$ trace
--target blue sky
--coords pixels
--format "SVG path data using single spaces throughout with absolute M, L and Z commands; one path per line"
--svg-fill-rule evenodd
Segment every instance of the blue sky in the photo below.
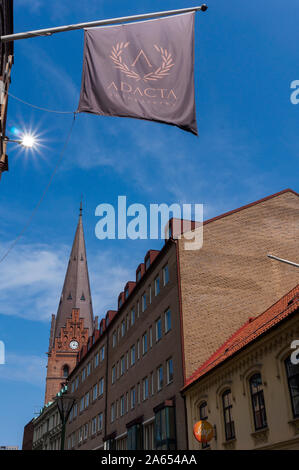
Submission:
M 99 241 L 95 236 L 95 207 L 102 202 L 115 204 L 119 195 L 126 195 L 129 203 L 204 203 L 204 218 L 209 218 L 289 187 L 298 191 L 298 129 L 299 107 L 290 103 L 290 82 L 299 78 L 299 60 L 298 0 L 289 0 L 287 7 L 277 0 L 242 2 L 238 0 L 209 0 L 207 13 L 198 13 L 196 19 L 195 85 L 199 138 L 170 126 L 129 119 L 79 115 L 63 162 L 48 193 L 27 232 L 0 266 L 0 338 L 6 345 L 6 365 L 0 365 L 0 445 L 21 445 L 23 426 L 43 404 L 50 315 L 56 312 L 70 249 L 77 221 L 81 192 L 84 198 L 84 223 L 94 308 L 95 314 L 102 316 L 108 308 L 114 308 L 119 294 L 127 280 L 134 280 L 135 270 L 149 248 L 160 248 L 161 241 Z M 10 98 L 6 133 L 13 127 L 32 129 L 40 134 L 43 142 L 41 153 L 27 155 L 12 145 L 9 152 L 10 172 L 3 175 L 0 186 L 0 256 L 24 225 L 41 194 L 57 161 L 72 119 L 72 115 L 57 115 L 34 110 Z M 76 109 L 80 91 L 83 44 L 83 31 L 78 31 L 15 42 L 15 61 L 12 73 L 11 93 L 36 105 L 64 111 Z M 114 2 L 99 0 L 50 0 L 15 0 L 15 32 L 104 18 L 193 6 L 199 2 L 181 0 Z

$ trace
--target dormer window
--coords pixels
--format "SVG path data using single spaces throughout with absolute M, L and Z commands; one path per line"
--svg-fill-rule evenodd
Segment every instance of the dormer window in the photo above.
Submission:
M 127 299 L 129 295 L 129 288 L 127 287 L 125 291 L 125 299 Z
M 145 267 L 147 271 L 150 266 L 150 257 L 148 257 L 145 262 Z
M 141 276 L 141 271 L 140 268 L 137 272 L 137 278 L 136 276 L 138 282 L 139 280 L 140 282 Z
M 118 307 L 121 308 L 122 304 L 122 297 L 119 298 Z

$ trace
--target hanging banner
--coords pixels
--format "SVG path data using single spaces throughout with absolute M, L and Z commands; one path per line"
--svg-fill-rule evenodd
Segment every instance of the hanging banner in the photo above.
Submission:
M 194 83 L 194 22 L 195 12 L 164 18 L 114 26 L 91 28 L 84 30 L 84 51 L 82 83 L 78 111 L 108 116 L 128 117 L 160 122 L 176 126 L 197 135 L 197 128 L 195 110 Z

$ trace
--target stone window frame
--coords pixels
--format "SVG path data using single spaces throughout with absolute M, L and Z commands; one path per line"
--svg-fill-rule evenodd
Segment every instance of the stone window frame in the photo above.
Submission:
M 294 417 L 288 382 L 287 372 L 285 366 L 285 360 L 291 355 L 293 351 L 290 347 L 292 341 L 298 338 L 294 337 L 289 339 L 287 344 L 282 348 L 280 349 L 275 358 L 276 360 L 277 375 L 277 379 L 281 382 L 281 385 L 283 389 L 283 394 L 288 398 L 284 401 L 286 402 L 287 410 L 288 421 L 290 424 L 295 421 L 298 421 L 299 417 Z

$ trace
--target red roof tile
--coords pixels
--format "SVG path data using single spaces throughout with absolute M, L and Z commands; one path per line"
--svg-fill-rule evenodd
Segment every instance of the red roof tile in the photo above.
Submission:
M 255 318 L 249 318 L 247 322 L 243 325 L 203 364 L 187 379 L 185 384 L 184 389 L 196 381 L 217 366 L 255 340 L 264 333 L 269 330 L 299 308 L 299 284 L 264 312 Z

